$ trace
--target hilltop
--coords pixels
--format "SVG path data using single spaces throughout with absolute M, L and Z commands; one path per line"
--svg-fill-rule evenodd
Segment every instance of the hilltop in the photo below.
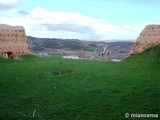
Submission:
M 160 69 L 159 65 L 160 47 L 159 45 L 148 49 L 141 53 L 127 58 L 127 59 L 122 62 L 117 63 L 113 62 L 106 62 L 90 60 L 81 60 L 65 59 L 57 57 L 47 57 L 25 56 L 21 56 L 21 60 L 16 60 L 0 58 L 0 96 L 0 116 L 1 120 L 20 119 L 34 119 L 38 120 L 40 119 L 47 120 L 51 119 L 66 120 L 80 120 L 84 119 L 89 120 L 125 120 L 125 113 L 134 114 L 160 114 L 159 105 L 160 87 L 159 89 L 160 75 L 159 73 Z

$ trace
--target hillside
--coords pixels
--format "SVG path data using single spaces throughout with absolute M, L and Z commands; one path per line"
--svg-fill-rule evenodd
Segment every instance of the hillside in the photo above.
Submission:
M 160 44 L 158 44 L 158 45 L 150 47 L 143 52 L 132 56 L 126 59 L 125 61 L 127 61 L 131 62 L 131 61 L 135 63 L 135 61 L 136 59 L 136 62 L 140 62 L 142 64 L 147 64 L 148 65 L 149 64 L 160 67 Z
M 52 38 L 53 39 L 49 38 L 39 38 L 28 36 L 27 35 L 28 45 L 29 43 L 29 48 L 33 51 L 38 51 L 36 50 L 42 51 L 46 49 L 47 48 L 54 49 L 58 49 L 75 50 L 87 50 L 87 48 L 92 47 L 96 47 L 96 48 L 101 44 L 105 44 L 107 43 L 108 45 L 109 50 L 111 50 L 115 52 L 122 52 L 127 53 L 129 52 L 131 48 L 134 43 L 135 42 L 127 42 L 129 41 L 123 42 L 125 41 L 121 42 L 105 42 L 99 41 L 100 42 L 96 41 L 87 41 L 75 39 L 68 39 Z
M 127 42 L 122 41 L 118 42 L 112 42 L 94 41 L 86 41 L 75 39 L 69 39 L 47 38 L 37 38 L 29 36 L 27 37 L 28 41 L 29 49 L 34 53 L 38 55 L 40 52 L 45 51 L 48 55 L 55 56 L 71 55 L 75 55 L 83 59 L 88 59 L 94 55 L 99 53 L 103 51 L 105 46 L 107 45 L 107 47 L 106 51 L 108 52 L 112 52 L 112 54 L 110 55 L 112 59 L 116 58 L 117 59 L 125 59 L 130 51 L 134 43 L 135 42 L 131 42 L 125 41 Z M 102 60 L 107 60 L 107 55 L 102 57 L 105 57 L 103 58 L 99 57 L 95 59 Z
M 47 57 L 25 56 L 21 56 L 21 60 L 16 60 L 0 58 L 0 107 L 0 116 L 1 120 L 31 119 L 40 120 L 50 120 L 54 119 L 59 120 L 125 120 L 125 113 L 134 114 L 160 114 L 159 104 L 160 90 L 159 86 L 160 84 L 160 75 L 159 73 L 160 69 L 159 64 L 160 60 L 159 56 L 160 46 L 156 46 L 146 50 L 142 53 L 128 58 L 122 62 L 117 63 L 113 62 L 106 62 L 90 60 L 80 60 L 64 59 L 57 57 Z

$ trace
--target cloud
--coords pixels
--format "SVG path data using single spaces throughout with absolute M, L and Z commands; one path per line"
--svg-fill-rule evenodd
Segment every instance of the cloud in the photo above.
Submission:
M 84 34 L 85 33 L 92 33 L 92 31 L 91 27 L 87 26 L 84 26 L 76 24 L 60 23 L 62 24 L 44 24 L 42 25 L 46 26 L 47 30 L 52 31 L 60 31 L 58 30 L 66 31 L 75 32 Z
M 26 11 L 21 10 L 17 12 L 20 14 L 23 15 L 28 15 L 30 14 Z
M 123 25 L 122 27 L 125 29 L 135 30 L 139 30 L 141 26 L 138 24 L 134 24 L 130 25 Z
M 141 30 L 139 26 L 134 24 L 118 26 L 114 25 L 111 25 L 107 24 L 105 20 L 101 18 L 98 19 L 87 16 L 81 14 L 65 12 L 54 12 L 42 9 L 43 8 L 38 7 L 36 8 L 35 8 L 31 11 L 25 12 L 27 11 L 18 11 L 19 14 L 23 14 L 25 16 L 20 16 L 16 17 L 12 16 L 10 18 L 6 17 L 0 17 L 0 22 L 4 24 L 17 25 L 21 25 L 25 27 L 26 29 L 26 34 L 31 36 L 49 38 L 58 38 L 73 39 L 71 38 L 80 39 L 110 39 L 123 38 L 134 37 L 132 36 L 131 36 L 130 32 L 139 34 L 140 30 Z
M 0 3 L 0 10 L 4 10 L 3 11 L 12 9 L 17 7 L 22 4 L 22 3 L 28 1 L 26 0 L 1 0 Z

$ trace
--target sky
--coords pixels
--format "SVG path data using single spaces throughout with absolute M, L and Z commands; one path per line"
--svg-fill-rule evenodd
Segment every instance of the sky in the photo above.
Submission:
M 0 0 L 0 24 L 5 24 L 17 26 L 24 26 L 26 31 L 26 35 L 35 37 L 44 38 L 57 38 L 70 39 L 93 40 L 136 40 L 140 33 L 146 25 L 153 24 L 160 24 L 160 0 Z

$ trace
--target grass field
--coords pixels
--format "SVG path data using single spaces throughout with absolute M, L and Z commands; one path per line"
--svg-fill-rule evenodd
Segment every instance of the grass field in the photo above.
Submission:
M 71 120 L 125 120 L 125 113 L 154 114 L 160 114 L 160 46 L 156 46 L 145 51 L 145 52 L 128 58 L 122 62 L 117 63 L 113 62 L 103 62 L 91 60 L 77 60 L 65 59 L 54 57 L 47 57 L 21 56 L 22 60 L 16 60 L 0 58 L 0 120 Z M 142 120 L 146 118 L 141 118 Z

